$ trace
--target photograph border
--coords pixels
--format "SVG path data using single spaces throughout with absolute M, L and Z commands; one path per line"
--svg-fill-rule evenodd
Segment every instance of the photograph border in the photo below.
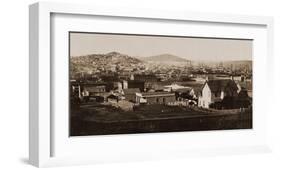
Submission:
M 29 160 L 30 164 L 39 167 L 65 165 L 70 164 L 71 159 L 65 158 L 56 158 L 51 156 L 51 144 L 52 146 L 51 134 L 55 132 L 51 129 L 52 120 L 51 115 L 53 101 L 51 100 L 52 92 L 51 78 L 52 73 L 51 48 L 51 34 L 50 21 L 52 13 L 57 13 L 81 15 L 114 16 L 129 18 L 144 18 L 158 20 L 175 20 L 179 21 L 210 22 L 216 24 L 235 24 L 258 25 L 266 26 L 267 32 L 267 64 L 273 66 L 273 17 L 249 16 L 219 14 L 201 13 L 181 11 L 169 11 L 157 10 L 129 8 L 123 9 L 111 6 L 107 6 L 67 4 L 50 2 L 42 2 L 30 5 L 29 10 Z M 267 74 L 273 71 L 274 67 L 268 67 Z M 81 164 L 86 163 L 81 160 Z M 271 77 L 268 81 L 272 81 Z M 253 149 L 247 148 L 251 151 Z

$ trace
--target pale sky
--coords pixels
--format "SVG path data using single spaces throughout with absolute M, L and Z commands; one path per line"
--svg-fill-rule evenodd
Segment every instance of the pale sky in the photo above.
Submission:
M 108 53 L 114 51 L 118 52 L 132 56 L 145 57 L 163 54 L 167 53 L 191 60 L 205 60 L 209 61 L 228 60 L 252 60 L 252 40 L 223 39 L 201 38 L 174 37 L 160 36 L 129 35 L 106 34 L 85 33 L 70 33 L 70 56 L 78 56 L 92 54 L 103 54 Z

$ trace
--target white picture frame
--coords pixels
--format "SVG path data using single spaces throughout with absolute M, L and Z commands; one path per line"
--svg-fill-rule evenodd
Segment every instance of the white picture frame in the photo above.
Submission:
M 192 145 L 199 141 L 194 140 L 189 147 L 180 150 L 179 145 L 183 143 L 176 140 L 181 140 L 185 142 L 187 136 L 196 138 L 195 136 L 199 134 L 199 136 L 207 133 L 198 133 L 188 132 L 189 134 L 183 137 L 186 132 L 177 133 L 175 134 L 137 135 L 129 137 L 125 135 L 96 138 L 83 138 L 83 145 L 90 147 L 96 144 L 90 142 L 93 140 L 98 140 L 100 149 L 97 153 L 102 155 L 99 157 L 95 156 L 74 154 L 79 148 L 72 148 L 73 154 L 55 156 L 52 154 L 57 147 L 62 147 L 62 145 L 56 145 L 57 141 L 53 139 L 58 130 L 53 127 L 54 120 L 51 114 L 54 110 L 54 104 L 52 98 L 54 85 L 52 83 L 54 74 L 60 74 L 55 72 L 53 62 L 57 59 L 52 58 L 52 22 L 51 22 L 53 14 L 60 14 L 74 16 L 96 16 L 125 18 L 130 20 L 139 19 L 146 19 L 151 21 L 149 22 L 159 21 L 163 22 L 168 21 L 183 22 L 198 22 L 225 25 L 231 27 L 237 25 L 255 26 L 263 28 L 264 33 L 263 38 L 266 42 L 262 43 L 264 58 L 258 60 L 257 66 L 264 72 L 263 78 L 267 77 L 267 83 L 263 85 L 258 85 L 257 89 L 261 90 L 269 86 L 272 81 L 268 75 L 273 70 L 271 60 L 273 56 L 272 50 L 273 42 L 273 21 L 272 17 L 243 16 L 236 15 L 218 14 L 201 13 L 181 11 L 167 11 L 144 9 L 122 9 L 114 7 L 91 6 L 72 4 L 67 4 L 44 2 L 34 4 L 30 5 L 29 12 L 29 47 L 30 63 L 29 108 L 29 160 L 31 164 L 38 167 L 105 162 L 151 159 L 157 158 L 164 158 L 193 155 L 230 154 L 237 153 L 260 152 L 269 151 L 265 137 L 265 115 L 262 115 L 257 122 L 260 125 L 255 136 L 244 142 L 240 142 L 236 145 L 230 144 L 223 147 L 216 146 L 199 148 Z M 154 154 L 150 151 L 140 151 L 144 149 L 137 149 L 130 152 L 130 147 L 126 148 L 128 152 L 121 152 L 116 149 L 115 152 L 120 152 L 110 154 L 110 150 L 102 154 L 100 153 L 107 148 L 102 143 L 110 142 L 111 146 L 119 147 L 121 143 L 111 142 L 112 138 L 120 140 L 124 142 L 122 146 L 128 146 L 134 142 L 142 141 L 147 139 L 151 139 L 152 143 L 161 140 L 168 140 L 169 136 L 174 137 L 174 140 L 169 140 L 174 146 L 170 146 L 162 145 L 154 150 L 154 152 L 163 151 Z M 217 142 L 210 139 L 216 135 L 223 135 L 215 132 L 206 132 L 212 135 L 206 135 L 203 139 L 205 140 L 209 138 L 213 143 Z M 250 132 L 239 130 L 236 135 L 242 132 L 245 137 Z M 260 68 L 262 62 L 266 62 L 266 67 Z M 259 141 L 253 142 L 254 139 L 262 139 Z M 81 142 L 79 138 L 75 142 Z M 234 137 L 231 133 L 229 137 Z M 74 147 L 80 147 L 75 144 Z M 67 103 L 69 101 L 62 101 Z

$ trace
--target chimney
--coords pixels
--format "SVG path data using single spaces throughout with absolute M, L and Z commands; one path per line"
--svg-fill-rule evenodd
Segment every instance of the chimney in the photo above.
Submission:
M 241 82 L 244 82 L 245 78 L 242 74 L 241 77 Z

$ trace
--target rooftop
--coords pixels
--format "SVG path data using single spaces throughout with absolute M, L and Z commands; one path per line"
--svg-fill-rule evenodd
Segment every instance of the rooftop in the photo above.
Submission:
M 182 86 L 177 84 L 170 84 L 172 85 L 163 86 L 166 88 L 170 88 L 174 90 L 180 89 L 189 88 L 189 87 Z
M 176 93 L 164 92 L 146 92 L 144 93 L 140 93 L 143 97 L 147 97 L 162 96 L 174 96 L 175 94 Z
M 126 94 L 130 94 L 139 93 L 140 91 L 140 89 L 138 88 L 129 88 L 127 89 L 123 89 L 124 93 Z
M 215 93 L 223 91 L 227 88 L 229 88 L 233 90 L 233 91 L 237 91 L 238 89 L 237 85 L 234 80 L 228 79 L 217 79 L 213 80 L 209 80 L 206 82 L 211 90 L 211 91 Z

